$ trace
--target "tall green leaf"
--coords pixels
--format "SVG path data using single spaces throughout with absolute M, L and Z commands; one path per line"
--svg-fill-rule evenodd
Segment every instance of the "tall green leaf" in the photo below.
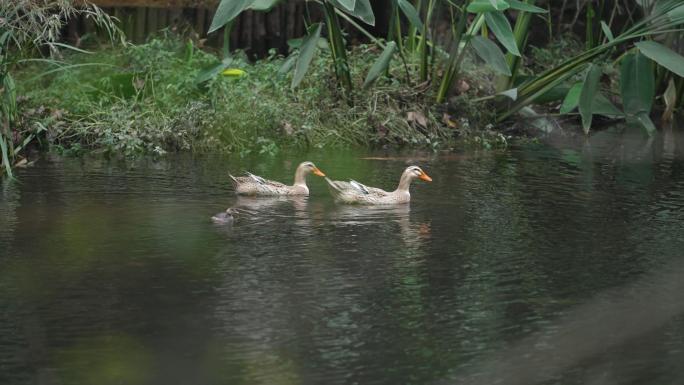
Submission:
M 620 72 L 620 87 L 625 113 L 629 115 L 636 115 L 642 112 L 649 114 L 651 110 L 653 99 L 655 95 L 655 85 L 653 65 L 651 60 L 639 52 L 626 54 L 622 61 Z
M 511 8 L 507 1 L 501 0 L 497 0 L 493 2 L 489 0 L 474 0 L 470 2 L 466 10 L 471 13 L 477 13 L 497 11 L 502 11 Z
M 591 127 L 593 112 L 594 99 L 597 92 L 600 78 L 602 74 L 602 69 L 600 65 L 595 64 L 591 64 L 586 74 L 580 95 L 579 102 L 579 111 L 582 118 L 582 125 L 585 133 L 588 133 Z
M 376 62 L 372 66 L 364 82 L 364 87 L 368 87 L 386 71 L 390 64 L 397 47 L 396 43 L 392 41 L 388 43 Z
M 684 77 L 684 57 L 683 57 L 674 51 L 663 45 L 654 41 L 643 41 L 635 44 L 641 53 L 681 77 Z
M 496 44 L 483 36 L 477 35 L 472 38 L 471 44 L 478 56 L 484 60 L 488 65 L 498 73 L 509 77 L 511 74 L 504 55 Z
M 317 44 L 320 37 L 322 26 L 321 22 L 311 25 L 308 29 L 308 33 L 301 46 L 295 67 L 295 72 L 292 81 L 291 87 L 295 88 L 300 84 L 309 68 L 310 64 L 317 49 Z
M 405 0 L 398 0 L 398 4 L 400 8 L 406 17 L 413 26 L 418 30 L 422 30 L 423 26 L 423 23 L 418 12 L 415 8 L 409 1 Z
M 487 25 L 506 49 L 512 54 L 516 56 L 521 56 L 515 41 L 515 37 L 510 24 L 503 12 L 498 11 L 496 12 L 489 12 L 485 13 L 485 19 Z
M 255 0 L 221 0 L 212 20 L 208 33 L 214 32 L 235 18 L 244 10 L 250 7 Z

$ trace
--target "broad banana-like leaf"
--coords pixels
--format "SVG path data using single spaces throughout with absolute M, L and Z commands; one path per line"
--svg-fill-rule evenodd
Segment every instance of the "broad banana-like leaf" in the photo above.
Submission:
M 376 62 L 372 66 L 364 82 L 364 87 L 368 87 L 386 71 L 390 64 L 397 47 L 395 42 L 392 41 L 388 43 Z
M 684 57 L 667 47 L 654 41 L 643 41 L 635 44 L 641 53 L 647 57 L 681 77 L 684 77 Z
M 248 8 L 253 4 L 255 0 L 221 0 L 212 20 L 208 33 L 214 32 L 235 18 L 244 10 Z
M 343 9 L 346 11 L 353 11 L 355 7 L 356 0 L 335 0 L 338 5 Z
M 652 61 L 639 52 L 626 54 L 622 61 L 620 71 L 620 87 L 625 113 L 629 115 L 635 115 L 642 112 L 650 113 L 655 92 L 655 86 L 654 73 Z
M 308 29 L 308 33 L 301 46 L 295 66 L 295 72 L 292 81 L 291 87 L 295 88 L 300 84 L 304 77 L 317 50 L 317 43 L 319 39 L 322 27 L 322 23 L 318 23 L 316 24 L 312 24 Z
M 511 76 L 511 72 L 508 66 L 504 55 L 497 45 L 489 39 L 479 35 L 476 35 L 471 40 L 471 44 L 478 56 L 484 60 L 492 69 L 498 73 L 507 76 Z
M 363 21 L 367 24 L 373 26 L 375 25 L 375 17 L 369 0 L 356 0 L 355 6 L 353 12 L 348 12 L 352 15 L 358 18 Z
M 650 134 L 655 131 L 655 127 L 649 117 L 651 111 L 653 99 L 655 95 L 655 86 L 653 62 L 641 53 L 637 52 L 628 54 L 624 57 L 621 64 L 620 85 L 624 111 L 629 116 L 633 116 L 646 130 Z
M 510 24 L 503 12 L 498 11 L 496 12 L 485 12 L 485 20 L 487 25 L 506 49 L 513 55 L 517 56 L 521 56 L 515 41 L 515 37 Z
M 251 6 L 249 6 L 249 9 L 257 11 L 268 11 L 280 2 L 280 0 L 254 0 Z

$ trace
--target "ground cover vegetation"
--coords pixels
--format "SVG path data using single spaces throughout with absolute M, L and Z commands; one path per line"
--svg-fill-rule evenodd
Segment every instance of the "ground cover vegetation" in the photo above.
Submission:
M 587 134 L 595 126 L 596 118 L 625 120 L 643 128 L 647 135 L 656 129 L 654 117 L 670 120 L 683 105 L 684 77 L 683 37 L 684 3 L 674 0 L 595 1 L 439 0 L 390 0 L 388 9 L 374 9 L 368 0 L 328 0 L 307 2 L 307 34 L 291 41 L 288 55 L 271 54 L 254 62 L 231 48 L 207 49 L 192 31 L 164 31 L 140 45 L 127 44 L 115 22 L 94 7 L 74 9 L 67 1 L 19 2 L 13 7 L 2 6 L 0 17 L 0 79 L 3 83 L 0 141 L 5 172 L 27 160 L 20 153 L 33 141 L 69 154 L 94 149 L 116 154 L 159 154 L 177 150 L 274 153 L 284 146 L 420 145 L 435 149 L 449 147 L 458 137 L 491 145 L 507 141 L 500 129 L 521 121 L 548 121 L 550 116 L 576 120 Z M 78 12 L 90 12 L 107 32 L 85 51 L 59 43 L 59 31 L 66 19 Z M 246 10 L 269 12 L 278 0 L 220 0 L 208 33 L 229 35 L 234 18 Z M 389 12 L 388 31 L 377 34 L 376 12 Z M 23 24 L 15 22 L 34 12 L 51 23 Z M 348 37 L 349 30 L 365 38 L 362 44 L 350 44 Z

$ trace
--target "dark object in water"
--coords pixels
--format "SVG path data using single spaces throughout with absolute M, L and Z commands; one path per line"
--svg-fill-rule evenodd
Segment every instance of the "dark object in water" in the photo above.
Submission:
M 238 213 L 237 209 L 229 208 L 224 212 L 219 213 L 211 217 L 211 219 L 215 224 L 231 225 L 235 222 L 235 217 Z

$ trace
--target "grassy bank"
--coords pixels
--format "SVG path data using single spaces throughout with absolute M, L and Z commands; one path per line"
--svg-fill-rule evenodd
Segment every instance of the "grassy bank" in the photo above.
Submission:
M 407 145 L 440 148 L 451 146 L 458 137 L 471 137 L 475 131 L 480 137 L 487 122 L 493 121 L 483 108 L 470 104 L 465 100 L 491 94 L 491 75 L 485 67 L 472 65 L 462 83 L 463 97 L 454 97 L 449 108 L 430 103 L 434 87 L 428 83 L 406 85 L 406 71 L 417 71 L 417 64 L 397 62 L 390 70 L 391 76 L 367 90 L 362 87 L 363 78 L 377 55 L 377 47 L 362 45 L 354 48 L 349 56 L 353 82 L 358 83 L 351 100 L 346 102 L 337 86 L 328 61 L 321 57 L 312 62 L 309 74 L 298 89 L 291 90 L 289 76 L 279 72 L 285 59 L 277 54 L 251 64 L 237 51 L 229 68 L 244 70 L 243 76 L 225 76 L 219 73 L 198 84 L 198 76 L 219 62 L 218 56 L 201 49 L 192 41 L 173 37 L 153 39 L 146 44 L 104 49 L 89 54 L 76 53 L 66 57 L 66 62 L 76 67 L 37 78 L 33 76 L 48 69 L 42 65 L 27 66 L 17 74 L 22 115 L 20 121 L 24 130 L 43 129 L 46 133 L 44 143 L 59 151 L 74 153 L 88 149 L 128 155 L 184 150 L 238 153 L 260 152 L 272 153 L 289 146 L 301 147 L 398 146 Z

